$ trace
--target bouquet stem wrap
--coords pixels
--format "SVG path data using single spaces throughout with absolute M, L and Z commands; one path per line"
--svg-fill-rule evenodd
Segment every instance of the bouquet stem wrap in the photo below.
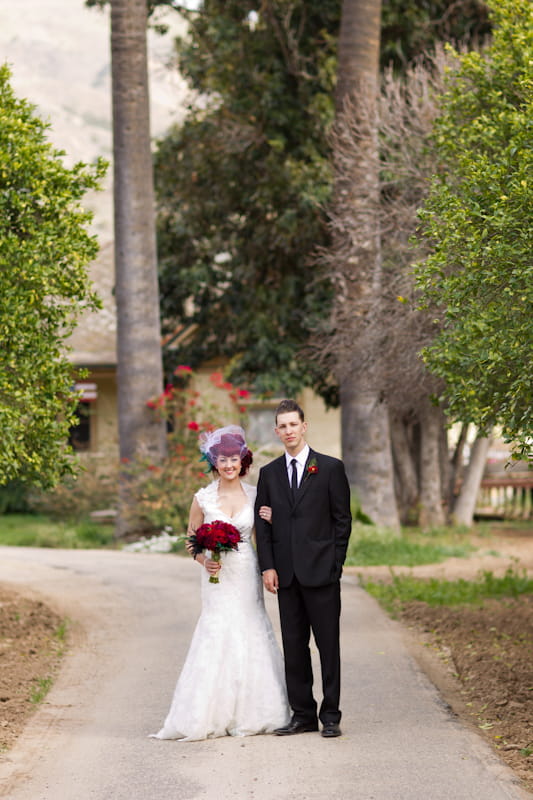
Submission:
M 219 551 L 214 551 L 211 555 L 212 560 L 216 562 L 220 562 L 221 556 L 221 555 Z M 219 583 L 219 579 L 218 575 L 211 575 L 209 578 L 209 582 L 212 583 Z

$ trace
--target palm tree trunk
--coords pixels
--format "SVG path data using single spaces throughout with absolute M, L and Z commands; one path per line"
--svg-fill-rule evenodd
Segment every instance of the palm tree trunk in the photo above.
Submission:
M 344 296 L 338 300 L 349 308 L 351 299 L 357 298 L 361 309 L 361 299 L 375 310 L 381 287 L 381 256 L 379 218 L 379 165 L 374 107 L 378 89 L 381 15 L 381 0 L 343 0 L 339 41 L 337 90 L 336 95 L 337 125 L 341 126 L 347 104 L 364 111 L 365 125 L 360 160 L 352 165 L 350 174 L 339 174 L 335 189 L 334 206 L 344 211 L 336 216 L 347 219 L 344 229 L 337 227 L 335 235 L 344 239 L 345 245 L 337 249 L 346 255 L 339 271 L 343 274 Z M 387 405 L 370 374 L 359 374 L 344 364 L 339 372 L 342 413 L 343 454 L 350 483 L 360 502 L 363 511 L 376 523 L 399 530 L 399 521 L 394 486 L 394 473 Z
M 145 0 L 111 0 L 111 32 L 114 181 L 116 302 L 117 306 L 118 404 L 120 450 L 121 460 L 135 461 L 141 454 L 157 462 L 165 453 L 165 423 L 156 420 L 145 404 L 148 399 L 163 390 L 155 227 L 155 214 L 150 131 L 146 41 L 147 7 Z M 123 476 L 121 482 L 117 534 L 122 535 L 127 527 L 126 520 L 131 488 L 128 478 Z

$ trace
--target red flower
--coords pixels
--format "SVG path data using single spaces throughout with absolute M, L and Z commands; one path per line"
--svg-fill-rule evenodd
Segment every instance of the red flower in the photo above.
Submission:
M 157 406 L 156 402 L 152 401 L 154 400 L 150 400 L 146 402 L 147 407 L 152 408 L 150 409 L 155 409 Z
M 312 458 L 309 463 L 307 467 L 307 475 L 312 475 L 318 473 L 318 466 L 315 458 Z
M 251 393 L 247 390 L 243 389 L 239 389 L 238 392 L 238 396 L 245 399 L 250 397 L 251 395 Z
M 193 546 L 199 548 L 198 553 L 205 549 L 213 552 L 217 551 L 220 552 L 227 550 L 237 549 L 238 544 L 241 539 L 239 531 L 232 525 L 219 520 L 214 520 L 213 522 L 201 524 L 191 538 Z
M 186 365 L 178 365 L 174 371 L 174 374 L 178 375 L 177 374 L 185 372 L 186 373 L 192 373 L 192 369 L 190 366 Z
M 187 428 L 193 431 L 198 431 L 199 429 L 199 424 L 195 421 L 191 421 L 187 424 Z

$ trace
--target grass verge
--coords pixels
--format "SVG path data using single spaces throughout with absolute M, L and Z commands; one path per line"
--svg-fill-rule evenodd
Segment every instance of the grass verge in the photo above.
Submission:
M 533 593 L 533 579 L 528 577 L 525 571 L 509 567 L 502 577 L 495 577 L 491 571 L 483 571 L 475 582 L 459 579 L 451 581 L 433 578 L 421 579 L 410 576 L 398 576 L 391 570 L 391 582 L 378 582 L 359 577 L 361 586 L 370 594 L 375 597 L 392 616 L 396 616 L 403 604 L 414 601 L 424 602 L 431 606 L 447 606 L 473 604 L 481 604 L 485 598 L 517 597 L 522 594 Z
M 112 525 L 94 523 L 89 520 L 85 520 L 77 522 L 54 521 L 43 515 L 23 514 L 6 514 L 0 516 L 0 545 L 60 548 L 99 548 L 114 545 L 114 530 Z
M 467 557 L 475 550 L 469 542 L 468 531 L 459 529 L 445 528 L 427 531 L 405 528 L 400 536 L 395 535 L 388 531 L 355 523 L 353 527 L 347 554 L 346 565 L 351 566 L 399 565 L 410 566 L 441 562 L 451 557 Z

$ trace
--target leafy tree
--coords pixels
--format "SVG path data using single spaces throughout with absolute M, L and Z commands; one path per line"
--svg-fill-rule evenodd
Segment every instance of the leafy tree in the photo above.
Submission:
M 531 226 L 533 155 L 531 146 L 533 110 L 533 8 L 528 0 L 499 0 L 490 4 L 495 27 L 492 44 L 482 53 L 472 52 L 460 57 L 458 70 L 451 75 L 433 140 L 439 156 L 439 169 L 422 215 L 424 236 L 433 244 L 433 252 L 418 271 L 418 284 L 427 303 L 433 303 L 440 311 L 435 342 L 423 351 L 428 368 L 447 382 L 443 397 L 452 418 L 474 423 L 486 432 L 498 422 L 510 438 L 526 438 L 532 435 L 531 414 L 532 405 L 531 358 L 533 339 L 533 271 L 531 260 L 533 233 Z
M 190 21 L 190 38 L 178 44 L 181 68 L 195 90 L 205 96 L 204 108 L 191 108 L 184 126 L 174 129 L 160 145 L 156 157 L 156 189 L 159 201 L 159 248 L 163 318 L 169 331 L 181 324 L 193 331 L 189 345 L 180 347 L 180 358 L 195 364 L 210 357 L 224 355 L 232 359 L 232 377 L 253 382 L 259 391 L 296 391 L 303 384 L 318 379 L 311 364 L 298 359 L 298 350 L 320 315 L 328 308 L 330 288 L 317 281 L 316 269 L 310 265 L 309 254 L 326 236 L 321 206 L 328 197 L 331 179 L 324 131 L 333 114 L 332 99 L 335 63 L 335 43 L 329 33 L 338 15 L 337 2 L 307 3 L 265 2 L 258 18 L 250 15 L 259 5 L 254 2 L 204 2 L 203 12 Z
M 5 65 L 0 68 L 0 268 L 0 424 L 2 435 L 0 458 L 0 485 L 17 478 L 41 486 L 51 485 L 73 468 L 70 450 L 66 444 L 77 400 L 66 341 L 81 310 L 98 308 L 98 300 L 89 283 L 85 268 L 97 252 L 97 240 L 86 231 L 92 216 L 80 206 L 87 189 L 96 188 L 106 168 L 101 160 L 92 168 L 80 163 L 68 170 L 62 163 L 63 154 L 46 141 L 47 125 L 41 121 L 30 103 L 16 98 L 10 85 L 10 71 Z

